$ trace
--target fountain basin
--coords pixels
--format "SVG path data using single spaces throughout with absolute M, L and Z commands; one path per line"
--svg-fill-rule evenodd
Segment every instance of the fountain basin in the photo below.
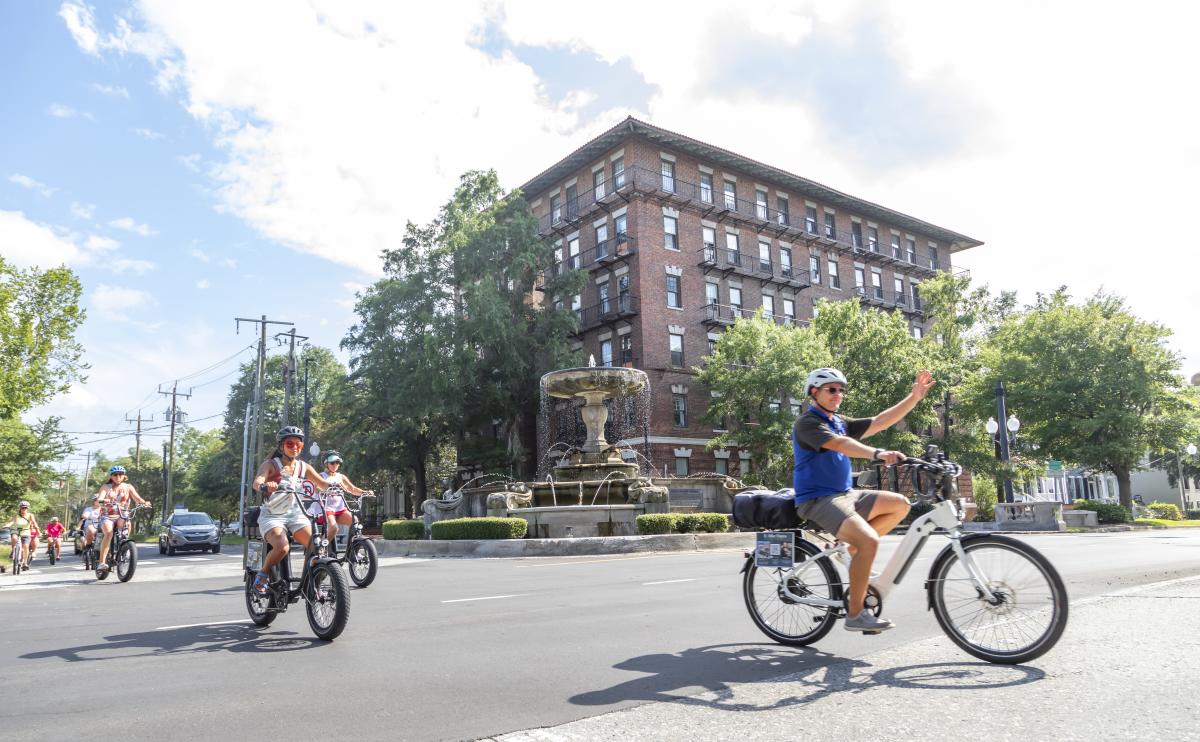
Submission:
M 645 372 L 638 369 L 618 367 L 581 367 L 553 371 L 543 375 L 541 382 L 544 389 L 551 396 L 564 399 L 585 398 L 592 394 L 600 394 L 599 402 L 615 396 L 627 396 L 636 394 L 648 386 L 648 377 Z

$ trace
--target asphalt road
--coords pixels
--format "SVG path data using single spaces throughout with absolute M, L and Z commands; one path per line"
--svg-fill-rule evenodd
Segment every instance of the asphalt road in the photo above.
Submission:
M 375 586 L 354 592 L 349 627 L 333 644 L 314 640 L 299 603 L 264 631 L 247 623 L 236 554 L 207 555 L 211 563 L 161 557 L 153 545 L 140 550 L 145 560 L 130 583 L 52 577 L 13 587 L 0 578 L 0 667 L 0 726 L 36 734 L 68 731 L 123 735 L 127 740 L 302 735 L 307 722 L 327 734 L 330 713 L 353 739 L 475 739 L 595 717 L 649 703 L 684 712 L 650 736 L 665 739 L 705 737 L 706 731 L 687 729 L 689 700 L 767 686 L 782 676 L 803 676 L 894 652 L 982 666 L 954 648 L 925 609 L 920 580 L 937 550 L 929 547 L 885 609 L 899 627 L 874 638 L 835 630 L 815 647 L 796 650 L 771 643 L 751 624 L 740 595 L 741 552 L 695 552 L 604 557 L 470 560 L 386 559 Z M 1120 603 L 1105 596 L 1139 585 L 1200 575 L 1200 530 L 1023 536 L 1049 556 L 1063 575 L 1074 603 Z M 1060 647 L 1031 665 L 1035 673 L 1074 641 L 1083 641 L 1094 628 L 1073 620 Z M 888 538 L 880 558 L 885 558 L 899 540 Z M 1110 680 L 1078 678 L 1079 687 Z M 71 556 L 63 569 L 79 565 Z

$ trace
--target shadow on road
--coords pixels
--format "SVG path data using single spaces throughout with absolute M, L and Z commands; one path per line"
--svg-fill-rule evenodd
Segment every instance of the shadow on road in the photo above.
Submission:
M 568 699 L 570 703 L 587 706 L 605 706 L 631 701 L 663 701 L 732 710 L 761 711 L 806 704 L 838 692 L 862 692 L 880 686 L 925 690 L 956 689 L 992 689 L 1036 682 L 1045 676 L 1041 670 L 1032 667 L 994 665 L 981 662 L 939 663 L 898 667 L 869 672 L 873 665 L 857 660 L 848 660 L 811 649 L 739 644 L 692 648 L 676 654 L 653 654 L 632 658 L 613 666 L 617 669 L 647 674 L 605 689 L 579 694 Z M 738 700 L 731 683 L 784 683 L 804 691 L 765 702 Z M 702 688 L 710 692 L 695 695 Z
M 107 636 L 103 642 L 23 654 L 19 658 L 31 660 L 57 657 L 69 662 L 80 662 L 124 659 L 140 657 L 162 657 L 206 652 L 265 653 L 304 650 L 328 643 L 311 637 L 301 637 L 290 631 L 275 631 L 268 634 L 250 625 L 228 624 L 212 624 Z
M 244 584 L 238 584 L 227 587 L 193 591 L 187 591 L 171 593 L 172 596 L 196 595 L 224 596 L 231 594 L 241 594 L 245 589 Z

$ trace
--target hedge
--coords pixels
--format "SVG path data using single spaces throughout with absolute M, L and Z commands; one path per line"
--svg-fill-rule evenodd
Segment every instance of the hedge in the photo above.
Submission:
M 425 538 L 425 526 L 423 520 L 396 519 L 385 521 L 382 528 L 383 538 L 387 540 L 416 540 Z
M 462 518 L 445 520 L 434 522 L 431 527 L 431 535 L 434 540 L 491 539 L 517 539 L 526 537 L 528 522 L 522 518 L 482 517 L 480 518 Z
M 1147 507 L 1153 518 L 1166 520 L 1179 521 L 1184 518 L 1177 505 L 1171 503 L 1153 502 Z
M 1084 500 L 1075 500 L 1074 505 L 1074 510 L 1088 510 L 1096 512 L 1098 521 L 1105 524 L 1124 523 L 1131 521 L 1131 516 L 1128 510 L 1118 504 Z
M 729 520 L 727 515 L 720 513 L 663 513 L 639 515 L 636 519 L 637 534 L 646 535 L 704 532 L 709 533 L 722 533 L 729 530 Z
M 1200 510 L 1186 510 L 1185 515 L 1187 520 L 1200 520 Z

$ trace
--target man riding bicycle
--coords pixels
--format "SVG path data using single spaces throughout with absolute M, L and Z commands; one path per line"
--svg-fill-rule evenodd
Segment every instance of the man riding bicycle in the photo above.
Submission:
M 106 574 L 109 570 L 107 556 L 114 532 L 124 527 L 125 521 L 122 513 L 129 509 L 131 501 L 141 505 L 149 505 L 149 502 L 142 498 L 133 486 L 127 482 L 126 468 L 118 464 L 110 468 L 109 481 L 102 485 L 98 494 L 102 513 L 100 524 L 103 535 L 98 568 Z
M 897 424 L 925 397 L 936 380 L 925 369 L 918 374 L 909 395 L 893 406 L 871 418 L 841 418 L 836 414 L 847 392 L 847 378 L 836 368 L 818 368 L 809 373 L 805 383 L 805 394 L 811 406 L 795 420 L 792 436 L 794 459 L 793 482 L 797 514 L 827 530 L 849 546 L 851 557 L 845 629 L 852 631 L 878 632 L 893 627 L 892 622 L 875 616 L 863 606 L 880 537 L 893 529 L 909 511 L 908 499 L 898 493 L 852 489 L 850 458 L 860 458 L 892 464 L 901 463 L 906 457 L 904 453 L 865 446 L 860 440 Z

